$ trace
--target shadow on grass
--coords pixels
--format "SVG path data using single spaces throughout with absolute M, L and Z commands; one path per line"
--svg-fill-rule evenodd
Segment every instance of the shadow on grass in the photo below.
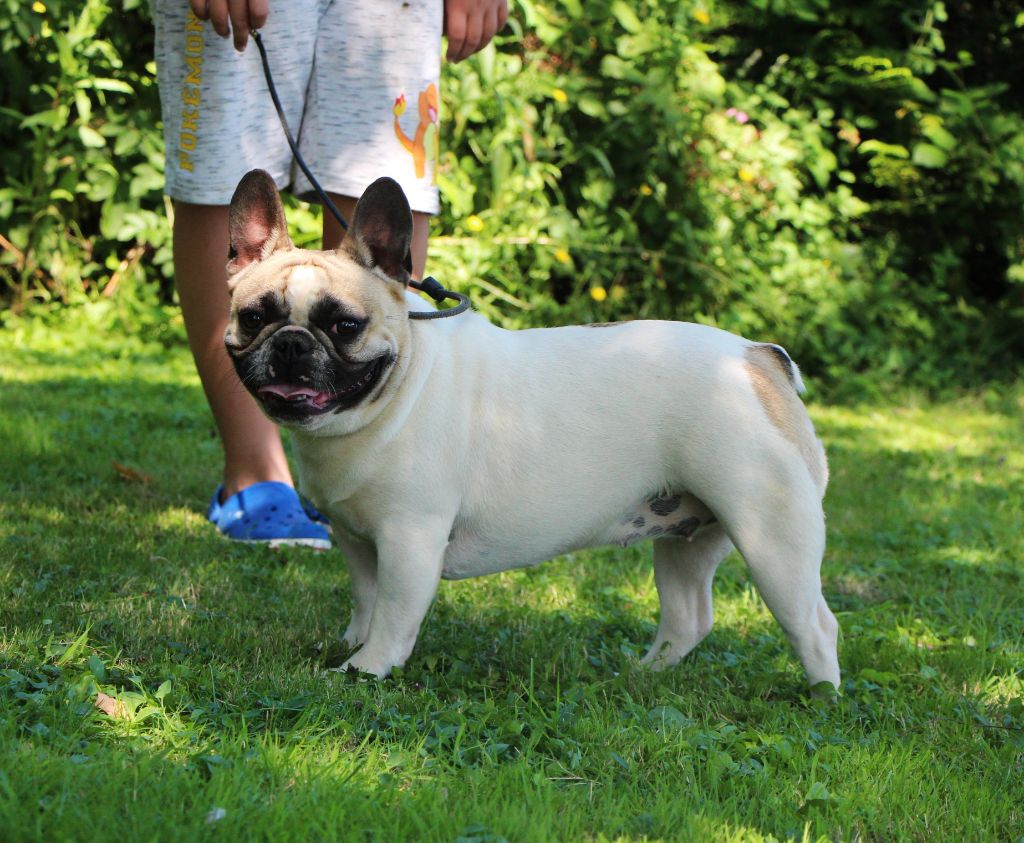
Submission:
M 67 513 L 72 499 L 79 505 L 120 504 L 127 508 L 194 499 L 204 502 L 220 475 L 220 455 L 212 422 L 199 387 L 132 379 L 75 377 L 25 383 L 13 382 L 4 385 L 4 410 L 0 417 L 0 434 L 5 446 L 0 451 L 0 484 L 8 505 L 16 498 L 38 505 L 50 504 Z

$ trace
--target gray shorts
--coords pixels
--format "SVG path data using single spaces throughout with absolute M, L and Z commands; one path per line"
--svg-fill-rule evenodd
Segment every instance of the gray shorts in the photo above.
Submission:
M 304 160 L 326 191 L 356 198 L 375 179 L 386 174 L 400 182 L 414 210 L 433 214 L 440 210 L 434 176 L 438 150 L 439 82 L 443 5 L 439 0 L 290 0 L 271 5 L 269 20 L 261 32 L 280 99 Z M 230 39 L 220 39 L 210 24 L 196 18 L 185 0 L 152 0 L 158 74 L 164 127 L 167 194 L 178 200 L 198 204 L 227 205 L 240 178 L 253 167 L 268 170 L 281 189 L 290 185 L 297 195 L 310 199 L 313 189 L 296 166 L 266 86 L 258 50 L 252 41 L 240 55 Z

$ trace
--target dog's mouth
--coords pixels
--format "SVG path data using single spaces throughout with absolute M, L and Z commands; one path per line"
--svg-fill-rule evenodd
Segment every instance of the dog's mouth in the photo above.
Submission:
M 372 390 L 380 379 L 388 363 L 387 359 L 381 358 L 368 364 L 346 385 L 330 390 L 320 390 L 304 385 L 289 383 L 275 383 L 265 384 L 256 389 L 255 394 L 272 416 L 286 420 L 295 420 L 351 407 Z

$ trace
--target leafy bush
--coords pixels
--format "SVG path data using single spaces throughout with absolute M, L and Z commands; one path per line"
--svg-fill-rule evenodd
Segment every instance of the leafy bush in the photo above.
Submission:
M 5 90 L 0 166 L 7 177 L 0 193 L 0 218 L 10 244 L 4 258 L 6 274 L 21 295 L 71 300 L 84 291 L 100 292 L 138 264 L 144 250 L 150 266 L 167 266 L 169 235 L 160 194 L 163 183 L 162 141 L 158 128 L 159 112 L 151 54 L 136 48 L 150 40 L 147 21 L 139 14 L 114 15 L 104 0 L 33 2 L 4 1 L 0 24 L 0 49 Z
M 105 0 L 25 2 L 2 0 L 0 18 L 0 69 L 6 90 L 0 114 L 0 167 L 6 178 L 0 190 L 0 278 L 17 310 L 36 302 L 63 305 L 91 301 L 93 316 L 104 310 L 109 328 L 145 321 L 156 332 L 178 336 L 170 309 L 160 305 L 170 297 L 170 231 L 163 199 L 163 156 L 156 85 L 149 22 L 138 10 L 138 0 L 124 2 L 125 14 L 114 14 Z
M 810 374 L 849 393 L 897 379 L 934 387 L 1006 371 L 1024 345 L 1024 101 L 1015 82 L 1024 77 L 1024 4 L 994 0 L 981 12 L 966 4 L 785 0 L 592 0 L 518 0 L 508 34 L 473 60 L 445 68 L 445 130 L 439 181 L 446 203 L 432 244 L 431 271 L 449 285 L 469 291 L 481 311 L 510 326 L 657 317 L 692 319 L 785 344 Z M 130 319 L 165 319 L 170 294 L 169 229 L 164 208 L 158 106 L 146 11 L 130 0 L 119 15 L 103 0 L 25 4 L 2 0 L 0 73 L 10 82 L 0 118 L 0 166 L 9 178 L 0 191 L 1 274 L 12 304 L 108 297 Z M 303 243 L 316 239 L 316 216 L 304 210 L 293 222 Z

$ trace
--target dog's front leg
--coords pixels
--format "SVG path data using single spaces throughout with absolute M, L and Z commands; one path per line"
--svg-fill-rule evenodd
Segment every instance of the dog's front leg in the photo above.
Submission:
M 420 626 L 438 589 L 450 523 L 439 530 L 425 525 L 407 525 L 389 524 L 387 537 L 378 543 L 376 594 L 365 645 L 340 667 L 342 671 L 352 668 L 381 677 L 388 675 L 392 668 L 403 665 L 413 649 Z
M 367 638 L 377 590 L 377 558 L 375 548 L 370 544 L 345 538 L 335 533 L 335 539 L 344 556 L 349 573 L 353 602 L 353 609 L 350 622 L 343 636 L 344 641 L 350 648 L 364 643 Z

